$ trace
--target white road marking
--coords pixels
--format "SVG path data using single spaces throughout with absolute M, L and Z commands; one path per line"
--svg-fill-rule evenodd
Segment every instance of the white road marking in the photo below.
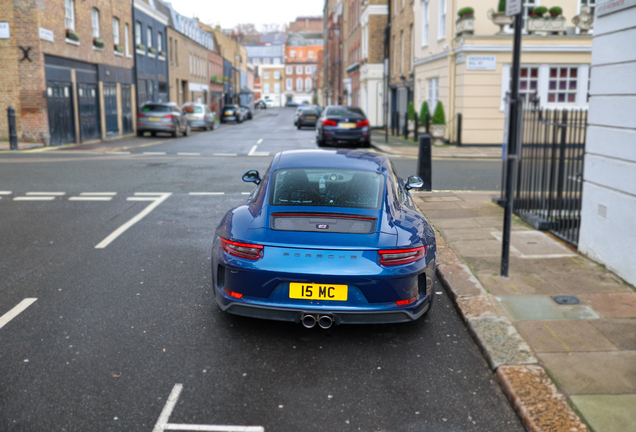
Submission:
M 117 195 L 117 192 L 84 192 L 80 193 L 80 196 L 113 196 Z
M 257 144 L 261 144 L 263 141 L 262 137 L 261 140 L 260 138 L 257 142 Z
M 111 201 L 113 197 L 109 196 L 71 196 L 73 197 L 69 197 L 69 201 Z
M 248 154 L 248 156 L 269 156 L 269 152 L 256 152 L 258 145 L 254 145 Z
M 183 384 L 175 384 L 152 432 L 162 432 L 166 430 L 189 431 L 229 432 L 263 432 L 266 430 L 261 426 L 241 426 L 219 425 L 178 424 L 168 423 L 171 414 L 177 402 L 183 388 Z
M 225 192 L 190 192 L 189 195 L 224 195 Z
M 26 298 L 17 305 L 9 311 L 0 317 L 0 329 L 3 327 L 14 318 L 22 312 L 38 299 L 36 298 Z
M 57 197 L 53 196 L 21 196 L 17 197 L 14 197 L 13 200 L 16 201 L 50 201 L 55 199 Z
M 109 152 L 106 154 L 112 154 L 123 155 L 127 155 L 131 154 L 131 152 L 123 151 L 112 151 L 114 152 Z
M 240 194 L 245 195 L 249 195 L 252 193 L 250 192 L 243 192 Z
M 135 192 L 134 196 L 158 196 L 162 195 L 169 194 L 168 192 Z
M 148 155 L 166 155 L 166 152 L 144 152 L 141 154 Z
M 253 154 L 255 153 L 258 146 L 259 145 L 254 145 L 248 153 L 248 157 L 249 156 L 255 155 Z
M 107 247 L 108 245 L 123 233 L 132 226 L 141 220 L 169 197 L 173 194 L 171 193 L 164 193 L 159 195 L 155 198 L 153 203 L 148 206 L 137 215 L 131 219 L 112 233 L 101 242 L 94 248 L 101 249 Z M 137 193 L 134 195 L 143 194 L 141 193 Z
M 201 154 L 199 153 L 192 153 L 182 152 L 178 152 L 177 155 L 188 156 L 198 156 Z
M 213 156 L 237 156 L 237 154 L 235 153 L 214 153 Z
M 0 191 L 0 195 L 11 195 L 12 193 L 12 191 Z
M 62 196 L 66 194 L 65 192 L 27 192 L 26 195 L 29 196 Z
M 180 394 L 183 388 L 183 384 L 175 384 L 162 411 L 154 428 L 153 427 L 153 432 L 163 432 L 165 426 L 168 421 L 173 409 L 177 402 Z
M 156 197 L 127 197 L 127 201 L 155 201 L 156 199 Z

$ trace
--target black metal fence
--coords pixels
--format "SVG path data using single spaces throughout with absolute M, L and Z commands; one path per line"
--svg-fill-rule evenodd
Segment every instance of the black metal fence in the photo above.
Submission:
M 523 114 L 521 142 L 517 181 L 514 199 L 514 212 L 523 219 L 530 223 L 538 229 L 548 230 L 571 245 L 578 245 L 582 189 L 583 181 L 583 161 L 585 149 L 587 118 L 587 110 L 546 110 L 528 108 Z

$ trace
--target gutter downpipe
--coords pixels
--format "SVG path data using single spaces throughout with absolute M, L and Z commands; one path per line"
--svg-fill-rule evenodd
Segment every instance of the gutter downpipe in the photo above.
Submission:
M 388 122 L 389 94 L 389 83 L 390 51 L 390 43 L 391 21 L 391 0 L 388 0 L 387 26 L 385 30 L 384 65 L 384 113 L 385 135 L 385 142 L 388 143 L 389 121 Z
M 449 38 L 450 43 L 448 60 L 449 62 L 449 86 L 450 84 L 449 93 L 449 113 L 451 114 L 450 119 L 455 119 L 456 115 L 456 103 L 455 99 L 456 91 L 456 70 L 455 57 L 456 55 L 454 50 L 455 40 L 456 39 L 452 37 L 455 33 L 455 24 L 454 19 L 451 19 L 451 25 L 450 27 L 452 32 Z M 456 0 L 451 0 L 451 11 L 455 11 Z

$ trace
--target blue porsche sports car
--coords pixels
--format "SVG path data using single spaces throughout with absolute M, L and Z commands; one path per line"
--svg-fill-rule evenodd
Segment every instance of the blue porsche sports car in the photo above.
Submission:
M 418 319 L 431 308 L 436 259 L 435 237 L 431 226 L 413 203 L 408 189 L 423 187 L 420 177 L 410 176 L 407 183 L 399 179 L 390 160 L 386 156 L 359 150 L 297 150 L 278 153 L 262 177 L 256 170 L 246 172 L 242 180 L 255 183 L 256 187 L 245 203 L 229 211 L 216 229 L 212 251 L 212 274 L 217 303 L 223 311 L 250 317 L 297 322 L 309 327 L 329 328 L 333 324 L 406 322 Z

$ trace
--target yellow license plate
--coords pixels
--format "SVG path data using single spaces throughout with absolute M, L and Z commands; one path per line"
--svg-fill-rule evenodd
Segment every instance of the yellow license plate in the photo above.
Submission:
M 344 128 L 354 128 L 356 127 L 355 123 L 339 123 L 339 127 Z
M 230 111 L 226 111 L 225 114 L 227 116 L 232 116 L 233 114 L 234 113 Z
M 188 116 L 189 119 L 193 119 L 196 120 L 197 118 L 197 116 Z
M 342 285 L 316 284 L 296 283 L 290 283 L 289 297 L 296 299 L 321 300 L 325 300 L 346 301 L 348 293 L 348 285 Z
M 159 117 L 149 117 L 149 120 L 152 121 L 161 121 L 161 118 Z
M 314 116 L 307 116 L 306 119 L 312 119 L 312 120 L 317 118 Z

